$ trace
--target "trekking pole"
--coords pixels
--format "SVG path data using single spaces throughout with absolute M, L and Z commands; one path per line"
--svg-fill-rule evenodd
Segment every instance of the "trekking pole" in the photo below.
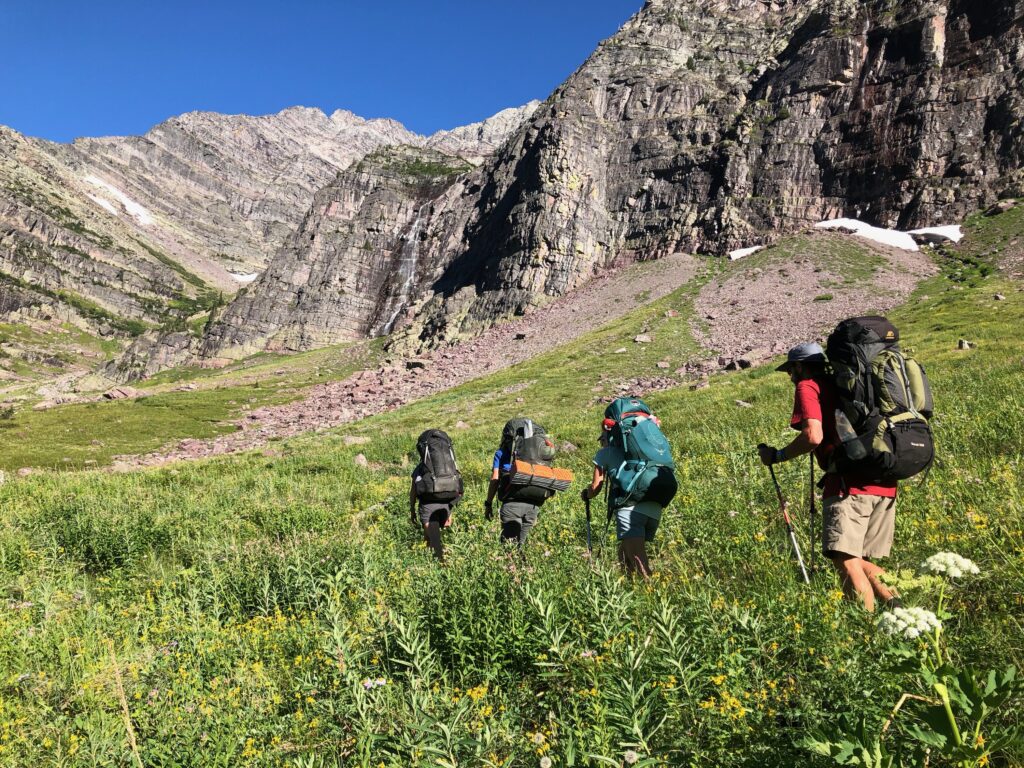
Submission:
M 593 552 L 592 547 L 591 518 L 591 508 L 589 495 L 584 495 L 583 499 L 584 499 L 586 515 L 586 536 L 588 552 L 591 557 Z
M 809 493 L 809 548 L 810 546 L 809 560 L 810 570 L 813 575 L 815 572 L 815 552 L 816 548 L 815 537 L 816 526 L 815 525 L 815 518 L 817 513 L 815 489 L 814 456 L 813 452 L 809 454 L 809 476 L 810 480 Z
M 780 507 L 791 543 L 797 558 L 804 581 L 809 584 L 810 580 L 798 544 L 788 511 L 787 506 L 782 493 L 781 487 L 776 477 L 773 466 L 769 464 L 768 466 L 775 488 L 779 502 Z

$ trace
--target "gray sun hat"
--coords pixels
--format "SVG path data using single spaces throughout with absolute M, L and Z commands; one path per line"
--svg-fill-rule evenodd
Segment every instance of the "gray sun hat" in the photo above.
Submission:
M 826 359 L 823 348 L 816 342 L 805 342 L 795 346 L 789 350 L 786 361 L 775 369 L 778 371 L 785 372 L 789 372 L 794 362 L 825 362 Z

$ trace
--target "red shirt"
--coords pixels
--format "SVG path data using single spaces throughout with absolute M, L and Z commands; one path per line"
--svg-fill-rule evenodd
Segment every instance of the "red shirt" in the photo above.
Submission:
M 802 429 L 804 420 L 813 419 L 821 421 L 823 432 L 823 442 L 814 450 L 819 467 L 827 471 L 832 454 L 840 444 L 835 421 L 837 398 L 833 385 L 828 380 L 816 379 L 805 379 L 797 382 L 791 425 L 796 430 Z M 874 495 L 889 498 L 896 497 L 896 483 L 877 485 L 865 483 L 855 477 L 829 473 L 825 477 L 823 497 L 850 495 Z

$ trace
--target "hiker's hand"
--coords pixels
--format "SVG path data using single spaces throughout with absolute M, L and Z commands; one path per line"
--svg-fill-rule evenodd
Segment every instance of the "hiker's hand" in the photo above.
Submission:
M 411 507 L 410 510 L 410 516 L 413 523 L 419 522 L 417 520 L 417 516 L 415 507 Z
M 488 521 L 493 519 L 493 502 L 485 502 L 485 508 L 484 512 L 485 518 Z
M 757 446 L 762 463 L 767 466 L 772 465 L 775 461 L 776 454 L 777 452 L 775 448 L 766 444 L 762 443 Z

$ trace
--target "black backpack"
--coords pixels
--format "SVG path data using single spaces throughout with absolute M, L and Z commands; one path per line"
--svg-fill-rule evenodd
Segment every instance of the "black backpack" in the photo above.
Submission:
M 508 421 L 503 428 L 501 446 L 502 462 L 514 466 L 516 460 L 522 460 L 535 465 L 550 466 L 555 454 L 554 446 L 543 427 L 526 418 L 516 418 Z M 502 502 L 522 502 L 538 506 L 553 495 L 555 491 L 532 485 L 520 485 L 512 482 L 513 473 L 503 470 L 498 495 Z
M 416 495 L 419 501 L 427 503 L 446 503 L 455 501 L 462 496 L 464 488 L 462 478 L 457 465 L 451 440 L 445 432 L 437 429 L 429 429 L 422 433 L 417 441 L 417 450 L 420 457 L 421 471 L 415 482 Z
M 839 397 L 839 411 L 836 415 L 842 446 L 835 452 L 834 469 L 841 474 L 862 478 L 868 482 L 891 482 L 909 478 L 929 468 L 934 458 L 934 442 L 928 421 L 933 411 L 931 390 L 924 368 L 912 357 L 902 352 L 899 345 L 899 332 L 886 318 L 879 316 L 863 316 L 842 321 L 827 339 L 826 351 Z

